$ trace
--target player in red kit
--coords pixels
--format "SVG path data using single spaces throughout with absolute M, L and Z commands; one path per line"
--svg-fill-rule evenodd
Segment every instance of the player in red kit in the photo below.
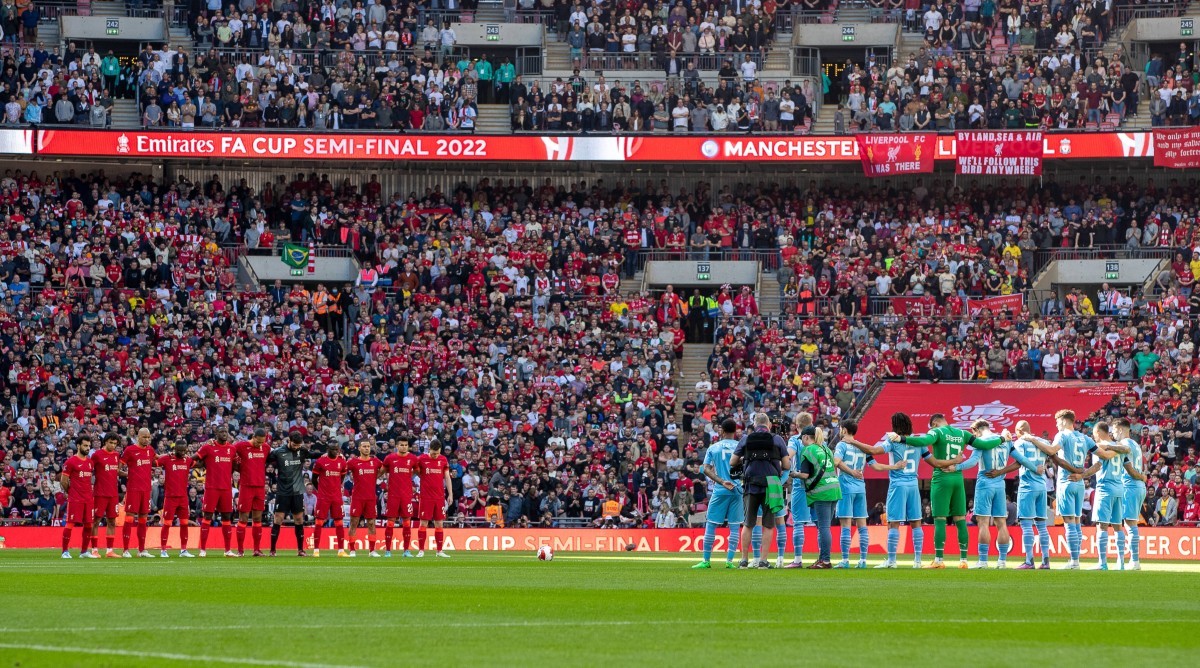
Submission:
M 126 520 L 122 530 L 123 552 L 122 557 L 128 558 L 132 556 L 129 551 L 131 534 L 136 521 L 139 557 L 150 558 L 154 556 L 146 550 L 146 538 L 150 508 L 150 499 L 152 491 L 152 475 L 158 455 L 152 445 L 152 435 L 149 429 L 143 428 L 138 431 L 136 443 L 126 447 L 121 456 L 126 482 L 125 508 Z
M 92 554 L 98 557 L 98 527 L 102 518 L 106 524 L 106 557 L 114 558 L 118 556 L 113 550 L 116 528 L 117 506 L 120 498 L 119 479 L 121 464 L 121 455 L 117 451 L 119 439 L 115 434 L 111 434 L 104 439 L 102 448 L 91 453 L 91 458 L 94 464 L 95 481 L 94 488 L 94 508 L 95 512 Z
M 317 483 L 317 501 L 315 509 L 314 542 L 313 557 L 319 557 L 320 542 L 324 523 L 330 519 L 334 520 L 338 551 L 338 556 L 347 556 L 343 548 L 344 542 L 342 495 L 342 485 L 347 469 L 347 460 L 341 456 L 340 448 L 336 442 L 327 446 L 327 453 L 316 460 L 311 472 Z
M 171 454 L 165 454 L 159 457 L 157 463 L 164 471 L 164 500 L 161 512 L 162 524 L 160 544 L 160 557 L 168 557 L 167 546 L 170 529 L 175 519 L 179 519 L 180 549 L 179 556 L 186 558 L 195 557 L 187 550 L 190 514 L 188 494 L 191 460 L 187 454 L 188 446 L 184 443 L 176 443 Z
M 384 467 L 387 477 L 386 519 L 388 520 L 385 531 L 386 550 L 383 556 L 390 557 L 394 534 L 394 526 L 398 525 L 402 527 L 403 557 L 413 557 L 409 549 L 411 542 L 411 530 L 410 523 L 414 516 L 413 510 L 414 492 L 413 476 L 417 466 L 417 457 L 409 452 L 411 437 L 406 435 L 398 439 L 397 450 L 384 458 Z
M 267 443 L 267 431 L 263 428 L 257 428 L 249 441 L 241 441 L 235 444 L 237 466 L 239 473 L 239 483 L 238 508 L 240 515 L 240 522 L 237 527 L 238 556 L 243 556 L 246 530 L 246 525 L 252 521 L 252 531 L 253 557 L 264 557 L 260 548 L 262 533 L 262 517 L 266 501 L 266 462 L 271 450 Z
M 205 487 L 203 497 L 202 509 L 204 516 L 200 531 L 200 557 L 206 556 L 207 539 L 212 526 L 215 513 L 221 515 L 221 527 L 225 545 L 225 557 L 237 557 L 231 548 L 232 523 L 233 516 L 232 477 L 236 451 L 229 437 L 228 429 L 223 426 L 218 428 L 215 440 L 203 445 L 192 459 L 193 464 L 201 466 L 205 469 Z
M 90 439 L 84 437 L 79 440 L 76 454 L 68 459 L 64 465 L 60 480 L 61 486 L 67 493 L 67 518 L 64 526 L 62 543 L 63 547 L 62 558 L 66 559 L 73 558 L 68 550 L 74 527 L 82 527 L 83 531 L 80 558 L 97 558 L 88 551 L 93 525 L 93 485 L 94 463 L 88 455 L 91 447 Z
M 347 466 L 353 483 L 350 510 L 349 550 L 348 557 L 356 557 L 355 540 L 358 527 L 363 520 L 367 521 L 370 556 L 377 558 L 381 556 L 376 549 L 376 520 L 378 513 L 378 480 L 383 470 L 383 462 L 373 455 L 371 442 L 368 438 L 359 444 L 359 456 L 349 460 Z
M 422 524 L 418 531 L 419 550 L 416 556 L 423 557 L 427 538 L 427 528 L 432 525 L 435 529 L 436 557 L 449 558 L 443 550 L 444 540 L 443 524 L 446 516 L 446 510 L 452 500 L 452 489 L 448 461 L 441 453 L 442 447 L 440 440 L 435 439 L 430 442 L 429 452 L 418 457 L 417 467 L 420 478 L 420 517 Z

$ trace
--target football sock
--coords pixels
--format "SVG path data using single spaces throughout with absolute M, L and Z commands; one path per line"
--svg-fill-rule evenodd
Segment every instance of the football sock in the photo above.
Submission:
M 240 551 L 244 551 L 244 546 L 246 534 L 246 527 L 245 523 L 239 522 L 236 526 L 236 537 L 238 549 Z
M 889 528 L 887 536 L 887 557 L 889 562 L 894 562 L 895 560 L 899 542 L 900 532 L 898 528 Z
M 199 549 L 203 551 L 206 549 L 209 533 L 211 530 L 212 521 L 208 519 L 201 520 L 200 533 L 200 544 Z
M 924 534 L 923 527 L 913 527 L 912 539 L 914 548 L 914 556 L 915 560 L 921 560 L 923 550 Z
M 276 549 L 281 528 L 279 524 L 274 524 L 271 529 L 270 542 L 270 550 L 275 551 Z
M 777 526 L 775 534 L 776 539 L 777 557 L 783 557 L 786 550 L 786 543 L 787 539 L 786 526 Z
M 761 559 L 762 545 L 762 528 L 760 523 L 752 529 L 751 542 L 751 548 L 754 559 L 759 560 Z
M 1011 547 L 1011 542 L 1007 542 L 1003 543 L 998 543 L 998 560 L 1001 564 L 1005 562 L 1008 554 Z
M 842 561 L 846 563 L 849 559 L 849 554 L 851 543 L 851 528 L 843 525 L 841 528 L 839 539 Z
M 442 552 L 444 545 L 444 531 L 441 529 L 435 529 L 435 539 L 436 547 L 438 552 Z
M 946 537 L 946 520 L 943 518 L 935 518 L 934 523 L 935 530 L 934 534 L 935 550 L 935 559 L 942 559 L 944 555 L 944 548 Z
M 418 528 L 418 550 L 423 550 L 427 545 L 427 530 L 423 527 Z
M 83 545 L 82 550 L 86 551 L 88 546 L 92 539 L 93 535 L 93 526 L 86 524 L 83 526 L 82 545 Z
M 145 551 L 146 547 L 146 540 L 148 529 L 148 518 L 144 516 L 139 518 L 137 528 L 137 538 L 139 549 L 139 551 Z
M 1130 528 L 1130 557 L 1133 562 L 1140 562 L 1140 542 L 1139 529 L 1136 525 L 1131 527 Z
M 857 530 L 858 531 L 859 547 L 859 555 L 860 561 L 866 561 L 869 550 L 869 533 L 866 527 L 859 526 Z
M 1127 560 L 1126 555 L 1126 548 L 1125 537 L 1121 531 L 1117 529 L 1114 529 L 1112 539 L 1116 544 L 1118 559 L 1118 563 L 1123 566 Z
M 252 524 L 252 535 L 253 549 L 259 552 L 260 548 L 263 526 L 261 521 L 254 521 Z
M 1049 563 L 1050 557 L 1050 547 L 1051 543 L 1049 534 L 1047 528 L 1047 524 L 1045 520 L 1038 520 L 1036 524 L 1043 562 Z
M 979 561 L 982 563 L 987 563 L 990 549 L 989 543 L 981 543 L 978 545 L 979 557 Z
M 956 532 L 960 549 L 960 558 L 964 560 L 968 558 L 969 552 L 969 535 L 965 519 L 955 521 Z
M 304 535 L 304 529 L 303 522 L 297 523 L 293 519 L 293 526 L 296 542 L 296 550 L 306 550 L 306 543 Z
M 801 525 L 794 525 L 792 531 L 792 538 L 793 550 L 795 558 L 798 559 L 802 558 L 805 539 L 805 528 Z
M 164 551 L 167 549 L 169 534 L 170 524 L 164 524 L 161 529 L 160 534 L 160 550 Z
M 1099 528 L 1097 534 L 1097 549 L 1100 565 L 1107 565 L 1107 558 L 1108 550 L 1110 546 L 1109 541 L 1109 532 L 1103 528 Z
M 107 533 L 107 527 L 106 529 L 106 540 L 107 550 L 112 550 L 115 542 L 115 533 Z
M 232 547 L 232 526 L 229 521 L 222 520 L 221 530 L 224 541 L 225 550 L 230 551 Z
M 384 550 L 391 551 L 394 537 L 394 526 L 389 522 L 385 528 L 385 542 L 386 546 Z
M 62 551 L 65 552 L 69 551 L 69 546 L 73 531 L 72 525 L 68 524 L 64 526 L 62 537 Z
M 707 562 L 710 561 L 715 541 L 716 524 L 711 522 L 706 522 L 703 540 L 703 561 Z
M 402 549 L 406 551 L 410 549 L 412 537 L 411 531 L 411 527 L 406 524 L 402 528 L 402 539 L 404 544 Z
M 345 528 L 339 523 L 335 528 L 335 532 L 337 540 L 337 549 L 341 550 L 345 548 Z
M 133 526 L 127 517 L 124 525 L 122 527 L 122 541 L 124 550 L 129 551 Z
M 1076 523 L 1067 524 L 1068 528 L 1070 556 L 1072 560 L 1077 561 L 1079 557 L 1080 553 L 1082 538 L 1082 532 L 1080 524 Z
M 1026 563 L 1030 564 L 1034 564 L 1034 549 L 1035 539 L 1032 520 L 1022 519 L 1020 523 L 1022 534 L 1022 541 L 1026 559 Z
M 188 546 L 189 530 L 189 522 L 185 519 L 181 519 L 179 528 L 180 540 L 180 550 L 186 550 Z
M 726 554 L 727 558 L 727 561 L 732 561 L 736 556 L 740 546 L 740 524 L 730 524 L 729 529 L 729 543 Z
M 314 527 L 314 549 L 321 549 L 321 541 L 323 530 L 323 523 L 317 522 Z

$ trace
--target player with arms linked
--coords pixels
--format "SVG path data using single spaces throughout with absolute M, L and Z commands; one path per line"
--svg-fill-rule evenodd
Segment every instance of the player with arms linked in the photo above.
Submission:
M 850 443 L 868 455 L 876 456 L 889 454 L 889 485 L 886 498 L 886 513 L 888 521 L 887 548 L 888 558 L 875 568 L 890 569 L 896 567 L 896 556 L 899 546 L 901 525 L 908 523 L 911 529 L 914 554 L 913 568 L 918 569 L 922 568 L 922 556 L 924 535 L 922 527 L 922 510 L 917 476 L 922 450 L 914 445 L 908 445 L 898 439 L 892 439 L 893 435 L 904 436 L 911 435 L 913 430 L 911 419 L 907 414 L 896 412 L 891 417 L 892 432 L 884 438 L 884 445 L 862 446 L 854 442 Z
M 205 472 L 204 492 L 202 502 L 202 510 L 204 517 L 200 532 L 200 547 L 198 556 L 205 557 L 208 537 L 216 515 L 220 516 L 222 534 L 225 542 L 225 557 L 237 557 L 231 546 L 233 510 L 232 478 L 236 452 L 226 427 L 222 426 L 217 429 L 215 439 L 203 445 L 193 457 L 193 464 L 204 468 Z
M 154 556 L 146 550 L 146 538 L 150 513 L 150 498 L 152 491 L 152 473 L 157 461 L 157 454 L 152 444 L 152 435 L 149 429 L 143 428 L 138 431 L 136 442 L 124 449 L 121 458 L 123 473 L 126 477 L 125 511 L 127 518 L 122 531 L 124 551 L 122 555 L 126 559 L 132 556 L 129 551 L 131 532 L 136 521 L 138 551 L 138 557 L 149 558 Z
M 159 456 L 157 463 L 164 471 L 164 499 L 161 511 L 162 525 L 160 536 L 160 557 L 168 558 L 167 547 L 170 528 L 176 518 L 179 522 L 180 548 L 179 557 L 190 558 L 194 556 L 187 549 L 189 530 L 190 509 L 188 491 L 191 467 L 191 460 L 188 456 L 188 446 L 184 443 L 176 443 L 173 448 L 173 452 Z
M 420 505 L 419 512 L 422 523 L 418 531 L 419 550 L 416 556 L 423 557 L 427 539 L 427 529 L 433 526 L 436 549 L 435 557 L 446 558 L 450 556 L 444 552 L 444 535 L 443 526 L 447 509 L 453 498 L 452 485 L 448 461 L 442 454 L 442 444 L 438 438 L 431 441 L 428 453 L 418 456 L 417 467 L 420 483 Z
M 267 443 L 267 430 L 261 427 L 256 429 L 251 439 L 235 443 L 236 465 L 239 472 L 239 483 L 238 506 L 240 521 L 237 528 L 238 557 L 243 556 L 246 530 L 246 525 L 252 521 L 252 540 L 253 550 L 252 557 L 264 557 L 261 550 L 262 518 L 266 502 L 266 462 L 271 450 Z
M 722 524 L 728 524 L 728 540 L 725 569 L 737 568 L 733 561 L 738 549 L 740 529 L 744 519 L 741 482 L 734 479 L 730 469 L 730 461 L 738 444 L 736 439 L 737 425 L 733 419 L 726 418 L 721 424 L 721 438 L 707 448 L 704 458 L 703 473 L 714 484 L 706 514 L 706 521 L 703 542 L 703 560 L 691 567 L 695 569 L 711 569 L 710 561 L 715 542 L 717 528 Z
M 314 544 L 313 557 L 319 557 L 321 538 L 325 522 L 331 518 L 334 523 L 339 558 L 348 556 L 344 549 L 345 537 L 343 523 L 344 514 L 342 502 L 343 482 L 347 469 L 347 460 L 342 456 L 339 444 L 333 442 L 328 445 L 326 454 L 317 459 L 312 468 L 313 478 L 317 480 L 317 501 L 314 513 L 315 517 L 314 530 Z
M 1129 538 L 1128 548 L 1130 559 L 1130 569 L 1141 570 L 1140 561 L 1140 541 L 1138 525 L 1142 505 L 1147 494 L 1144 456 L 1140 444 L 1131 437 L 1131 424 L 1127 418 L 1120 418 L 1113 424 L 1113 435 L 1130 451 L 1124 456 L 1123 501 L 1122 506 L 1125 532 Z
M 413 557 L 409 549 L 411 544 L 411 525 L 414 515 L 414 486 L 413 479 L 417 466 L 417 457 L 410 452 L 411 436 L 406 434 L 398 438 L 396 451 L 386 456 L 384 460 L 384 470 L 387 476 L 385 547 L 384 557 L 392 557 L 391 550 L 394 538 L 394 526 L 402 526 L 403 557 Z
M 364 439 L 358 446 L 359 456 L 348 461 L 347 467 L 353 482 L 350 511 L 349 549 L 348 557 L 356 557 L 355 545 L 357 530 L 363 521 L 367 521 L 368 531 L 369 556 L 377 558 L 381 556 L 375 548 L 376 534 L 376 520 L 378 513 L 378 480 L 383 472 L 383 462 L 372 454 L 373 448 L 370 439 Z
M 313 458 L 311 451 L 303 446 L 303 437 L 300 432 L 294 431 L 289 435 L 287 444 L 271 450 L 266 461 L 274 468 L 276 493 L 274 520 L 272 527 L 270 541 L 270 556 L 275 557 L 280 532 L 286 514 L 293 527 L 297 548 L 297 556 L 306 557 L 304 533 L 304 501 L 305 481 L 304 460 Z

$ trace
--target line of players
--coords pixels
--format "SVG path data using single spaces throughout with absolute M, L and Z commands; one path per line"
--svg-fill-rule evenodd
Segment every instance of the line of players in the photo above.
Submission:
M 835 511 L 841 526 L 841 561 L 833 568 L 849 568 L 852 528 L 858 528 L 859 556 L 856 568 L 865 568 L 869 543 L 866 529 L 867 507 L 863 470 L 868 465 L 889 475 L 886 509 L 888 523 L 887 560 L 875 568 L 895 568 L 901 525 L 910 526 L 914 551 L 913 568 L 921 568 L 924 537 L 918 470 L 922 460 L 934 468 L 930 494 L 934 525 L 935 557 L 931 568 L 943 568 L 947 524 L 955 523 L 960 552 L 960 568 L 988 568 L 994 528 L 999 568 L 1006 568 L 1011 539 L 1008 532 L 1005 476 L 1019 470 L 1017 502 L 1025 559 L 1018 569 L 1049 569 L 1048 494 L 1045 475 L 1048 461 L 1057 465 L 1055 509 L 1064 522 L 1070 558 L 1065 568 L 1078 570 L 1082 535 L 1081 523 L 1086 479 L 1096 475 L 1095 511 L 1099 560 L 1097 570 L 1108 570 L 1110 539 L 1117 539 L 1118 569 L 1140 570 L 1139 516 L 1146 493 L 1145 460 L 1140 446 L 1132 437 L 1128 419 L 1095 423 L 1090 437 L 1076 429 L 1076 416 L 1070 409 L 1056 412 L 1057 434 L 1051 443 L 1032 434 L 1028 421 L 1017 421 L 1012 432 L 993 433 L 989 421 L 977 419 L 968 431 L 951 426 L 943 414 L 931 415 L 928 434 L 914 436 L 910 417 L 902 412 L 892 415 L 892 430 L 875 446 L 856 440 L 857 425 L 848 419 L 841 424 L 841 439 L 833 452 L 842 494 Z M 725 568 L 734 568 L 743 516 L 740 483 L 730 477 L 729 460 L 737 444 L 735 423 L 726 420 L 721 439 L 707 448 L 703 473 L 715 483 L 706 520 L 703 560 L 695 568 L 709 568 L 717 529 L 722 523 L 730 526 Z M 805 532 L 792 530 L 793 561 L 785 565 L 786 517 L 790 508 L 794 528 L 811 522 L 804 484 L 795 467 L 805 443 L 799 434 L 813 422 L 810 414 L 797 415 L 788 444 L 794 467 L 783 476 L 792 480 L 789 505 L 775 518 L 777 567 L 801 567 Z M 962 470 L 979 467 L 973 506 L 979 531 L 978 563 L 968 563 L 969 537 L 966 524 L 966 494 Z M 740 566 L 770 567 L 761 557 L 761 530 L 757 526 L 751 542 L 755 563 L 742 562 Z M 1035 566 L 1035 539 L 1040 547 L 1041 563 Z M 886 454 L 890 462 L 884 464 L 874 459 Z
M 399 438 L 395 451 L 379 459 L 370 440 L 360 441 L 356 458 L 343 457 L 338 444 L 331 444 L 320 457 L 304 446 L 302 435 L 291 433 L 285 445 L 273 449 L 267 445 L 267 431 L 258 428 L 250 440 L 232 442 L 227 429 L 222 427 L 190 457 L 187 444 L 175 444 L 169 454 L 157 455 L 149 429 L 140 429 L 135 442 L 118 451 L 120 439 L 114 433 L 105 437 L 101 448 L 93 451 L 89 437 L 79 438 L 76 453 L 65 463 L 60 480 L 68 498 L 62 557 L 71 558 L 69 547 L 75 529 L 82 529 L 81 558 L 99 558 L 99 522 L 106 522 L 105 556 L 113 558 L 120 477 L 125 477 L 123 558 L 131 558 L 131 541 L 135 527 L 138 557 L 154 557 L 146 548 L 153 469 L 164 469 L 160 557 L 166 557 L 169 528 L 178 520 L 182 558 L 194 557 L 189 551 L 189 485 L 193 467 L 203 468 L 204 484 L 198 557 L 205 557 L 210 531 L 219 519 L 227 558 L 244 556 L 246 533 L 249 527 L 254 557 L 261 557 L 262 517 L 266 507 L 267 466 L 273 466 L 276 476 L 275 520 L 271 530 L 269 556 L 275 556 L 279 533 L 285 521 L 294 527 L 299 556 L 305 557 L 303 461 L 313 458 L 312 479 L 317 489 L 312 557 L 318 557 L 324 522 L 334 520 L 339 557 L 352 557 L 358 527 L 366 524 L 373 558 L 381 556 L 375 548 L 379 482 L 386 481 L 385 556 L 390 558 L 395 528 L 401 527 L 405 557 L 411 557 L 411 524 L 418 522 L 418 557 L 424 556 L 429 528 L 433 528 L 436 557 L 449 557 L 443 550 L 443 523 L 452 495 L 449 467 L 438 440 L 431 443 L 428 453 L 417 456 L 410 452 L 411 437 Z M 348 552 L 343 524 L 343 489 L 347 474 L 352 482 Z M 234 512 L 234 471 L 238 472 L 237 513 Z M 236 527 L 237 550 L 231 542 Z

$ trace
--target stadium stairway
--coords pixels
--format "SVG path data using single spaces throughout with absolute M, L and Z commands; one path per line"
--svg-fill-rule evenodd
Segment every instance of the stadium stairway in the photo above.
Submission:
M 37 41 L 43 43 L 48 50 L 57 52 L 61 46 L 61 33 L 59 24 L 57 20 L 46 22 L 40 22 L 37 31 Z
M 91 2 L 92 16 L 117 17 L 125 17 L 128 15 L 126 5 L 124 1 L 98 0 Z
M 760 274 L 759 288 L 757 298 L 760 316 L 772 316 L 779 315 L 781 311 L 781 306 L 779 292 L 779 286 L 775 273 L 764 273 Z
M 675 372 L 672 381 L 676 389 L 676 420 L 682 424 L 682 405 L 686 398 L 688 392 L 693 392 L 701 374 L 707 371 L 707 361 L 713 350 L 713 343 L 685 343 L 683 357 L 677 361 Z
M 140 113 L 136 101 L 127 99 L 114 99 L 114 104 L 110 118 L 112 128 L 137 128 L 141 127 Z
M 476 132 L 482 134 L 511 134 L 512 128 L 508 105 L 500 104 L 480 104 L 478 108 L 478 114 L 476 120 Z

